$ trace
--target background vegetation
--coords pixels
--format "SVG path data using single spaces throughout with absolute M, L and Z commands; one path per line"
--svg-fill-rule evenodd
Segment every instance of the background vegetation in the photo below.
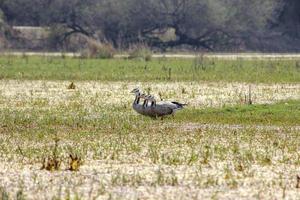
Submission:
M 296 0 L 285 1 L 281 0 L 251 0 L 247 1 L 237 0 L 228 1 L 218 0 L 152 0 L 148 1 L 134 0 L 126 0 L 122 1 L 114 0 L 0 0 L 0 8 L 4 13 L 4 19 L 8 24 L 16 26 L 35 26 L 50 27 L 52 39 L 47 48 L 61 48 L 66 41 L 73 35 L 80 34 L 102 42 L 107 42 L 118 48 L 129 48 L 130 44 L 145 43 L 150 46 L 165 50 L 174 47 L 180 47 L 190 49 L 201 49 L 211 51 L 247 50 L 270 51 L 299 51 L 300 3 Z

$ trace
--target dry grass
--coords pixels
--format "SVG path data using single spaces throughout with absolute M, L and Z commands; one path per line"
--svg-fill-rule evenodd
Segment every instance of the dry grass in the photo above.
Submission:
M 103 58 L 107 59 L 109 58 L 113 58 L 114 54 L 115 54 L 115 50 L 113 46 L 111 44 L 101 43 L 95 40 L 91 39 L 87 39 L 87 43 L 86 47 L 81 53 L 81 57 L 84 58 Z
M 114 82 L 98 82 L 94 81 L 84 82 L 78 82 L 58 81 L 36 81 L 0 80 L 0 101 L 6 101 L 0 107 L 5 108 L 12 108 L 19 109 L 29 108 L 38 103 L 39 108 L 55 106 L 67 103 L 72 103 L 71 99 L 75 97 L 79 99 L 83 107 L 88 107 L 92 103 L 105 106 L 130 106 L 133 97 L 129 94 L 130 90 L 138 86 L 151 93 L 166 100 L 176 100 L 188 103 L 190 107 L 222 107 L 225 105 L 232 105 L 245 104 L 245 98 L 248 94 L 249 84 L 242 83 L 210 82 L 186 82 L 158 83 Z M 250 84 L 252 89 L 252 100 L 254 104 L 274 103 L 283 100 L 300 99 L 300 84 Z M 72 86 L 72 90 L 66 89 Z
M 142 44 L 136 44 L 130 47 L 129 52 L 129 59 L 140 59 L 146 61 L 150 61 L 152 58 L 152 51 L 148 45 L 140 43 Z

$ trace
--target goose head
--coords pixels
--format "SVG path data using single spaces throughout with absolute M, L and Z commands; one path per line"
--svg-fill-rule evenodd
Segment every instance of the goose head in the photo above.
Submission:
M 137 88 L 133 89 L 130 93 L 132 93 L 136 95 L 136 96 L 140 96 L 141 92 L 139 88 Z

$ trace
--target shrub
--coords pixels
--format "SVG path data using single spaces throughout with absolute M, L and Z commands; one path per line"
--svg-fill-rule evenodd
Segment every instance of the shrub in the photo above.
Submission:
M 6 36 L 6 33 L 8 33 L 8 27 L 6 23 L 5 24 L 4 15 L 3 13 L 0 8 L 0 51 L 1 49 L 6 47 L 8 43 Z
M 66 30 L 66 27 L 60 25 L 56 25 L 49 28 L 49 33 L 47 41 L 48 42 L 47 46 L 51 49 L 59 50 L 60 49 L 63 47 L 63 36 Z
M 129 58 L 132 59 L 142 59 L 146 61 L 150 61 L 152 57 L 152 52 L 151 50 L 147 45 L 143 44 L 137 44 L 133 46 L 132 46 L 129 51 Z
M 106 59 L 109 58 L 113 58 L 115 51 L 112 45 L 107 43 L 104 44 L 92 39 L 88 39 L 87 42 L 86 48 L 81 52 L 81 57 L 86 58 L 102 58 Z

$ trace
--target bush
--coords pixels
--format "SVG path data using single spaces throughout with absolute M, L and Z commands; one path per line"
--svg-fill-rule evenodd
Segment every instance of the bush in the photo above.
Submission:
M 151 50 L 147 45 L 143 44 L 138 44 L 133 46 L 132 46 L 129 51 L 129 58 L 132 59 L 136 59 L 136 58 L 145 60 L 146 61 L 150 61 L 152 57 L 152 52 Z
M 1 9 L 0 10 L 0 29 L 4 24 L 4 15 Z
M 9 29 L 6 23 L 5 24 L 4 15 L 3 13 L 0 8 L 0 51 L 2 48 L 6 48 L 8 45 L 8 41 L 6 35 L 7 34 L 9 33 Z
M 104 44 L 92 39 L 88 39 L 87 42 L 86 48 L 81 52 L 81 57 L 86 58 L 100 58 L 104 59 L 113 58 L 115 51 L 115 50 L 111 44 Z
M 61 49 L 63 45 L 62 46 L 63 35 L 66 29 L 64 26 L 59 25 L 55 25 L 51 27 L 50 26 L 49 33 L 47 41 L 48 42 L 47 46 L 51 49 L 53 49 L 57 50 Z

